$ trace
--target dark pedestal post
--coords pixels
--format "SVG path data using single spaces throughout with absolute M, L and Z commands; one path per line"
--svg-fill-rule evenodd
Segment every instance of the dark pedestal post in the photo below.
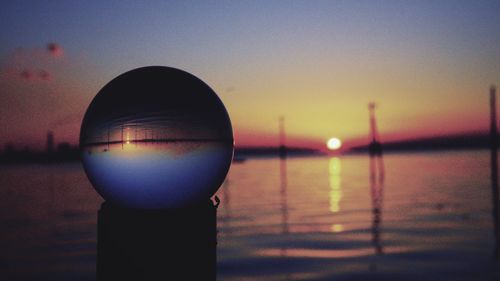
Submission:
M 106 202 L 102 204 L 98 214 L 97 273 L 97 281 L 124 280 L 216 280 L 216 208 L 211 201 L 207 200 L 205 204 L 184 208 L 161 210 L 134 210 L 114 206 Z

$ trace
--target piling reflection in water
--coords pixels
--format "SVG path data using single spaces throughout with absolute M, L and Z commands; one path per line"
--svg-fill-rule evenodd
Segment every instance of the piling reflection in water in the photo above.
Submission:
M 287 190 L 287 162 L 286 158 L 282 159 L 280 159 L 280 197 L 281 205 L 282 227 L 282 233 L 284 234 L 288 234 L 289 230 L 288 223 L 288 213 Z
M 228 234 L 231 234 L 231 221 L 232 217 L 231 210 L 231 199 L 230 184 L 230 180 L 226 178 L 222 186 L 223 196 L 222 205 L 224 212 L 223 225 L 224 223 L 224 232 Z
M 282 153 L 279 161 L 280 165 L 280 184 L 281 218 L 281 222 L 282 228 L 281 235 L 286 239 L 288 239 L 289 231 L 289 224 L 288 201 L 288 196 L 287 191 L 288 187 L 287 164 L 287 160 L 286 153 Z M 280 248 L 280 257 L 285 258 L 289 256 L 289 250 L 287 245 L 283 244 Z M 284 280 L 292 280 L 293 276 L 291 272 L 287 271 L 284 276 Z
M 286 158 L 281 158 L 279 162 L 280 164 L 280 195 L 281 217 L 282 235 L 288 235 L 289 231 L 288 216 L 288 212 L 287 189 L 287 184 L 288 186 L 287 177 L 287 162 Z M 287 256 L 287 249 L 285 245 L 281 249 L 281 256 Z
M 282 235 L 286 237 L 289 233 L 288 216 L 288 205 L 287 190 L 288 186 L 287 171 L 287 150 L 285 142 L 286 140 L 285 125 L 285 121 L 284 116 L 280 116 L 279 121 L 279 139 L 280 143 L 279 150 L 279 164 L 280 186 L 280 199 L 281 217 Z M 288 257 L 288 249 L 284 244 L 280 249 L 280 257 Z M 285 277 L 287 281 L 290 277 L 288 274 Z
M 385 172 L 383 158 L 380 154 L 380 156 L 370 156 L 370 187 L 372 203 L 372 212 L 373 216 L 372 223 L 372 243 L 376 254 L 383 254 L 383 246 L 381 240 L 381 227 L 382 219 L 383 197 L 384 188 Z
M 340 203 L 343 196 L 341 185 L 341 163 L 340 158 L 336 157 L 329 158 L 329 184 L 330 188 L 329 195 L 329 206 L 330 212 L 334 213 L 338 213 L 341 209 Z M 338 232 L 342 232 L 344 227 L 343 224 L 337 223 L 336 222 L 331 225 L 331 231 L 336 233 Z

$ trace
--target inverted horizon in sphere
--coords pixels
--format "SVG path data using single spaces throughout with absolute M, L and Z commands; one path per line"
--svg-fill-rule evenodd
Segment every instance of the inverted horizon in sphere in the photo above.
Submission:
M 80 137 L 81 152 L 85 170 L 94 187 L 103 198 L 116 204 L 131 208 L 154 209 L 181 207 L 207 200 L 215 193 L 224 180 L 230 165 L 233 153 L 233 138 L 230 120 L 223 104 L 210 87 L 191 74 L 174 68 L 153 66 L 136 69 L 120 75 L 102 88 L 90 105 L 83 120 Z

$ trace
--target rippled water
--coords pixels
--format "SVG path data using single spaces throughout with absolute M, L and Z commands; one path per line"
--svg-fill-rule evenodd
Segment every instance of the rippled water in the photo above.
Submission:
M 499 264 L 493 260 L 494 237 L 491 210 L 491 192 L 489 154 L 485 151 L 451 152 L 385 155 L 383 162 L 384 172 L 382 177 L 380 162 L 371 163 L 367 156 L 354 156 L 306 158 L 292 158 L 284 162 L 277 159 L 251 159 L 231 167 L 227 180 L 218 192 L 221 202 L 218 211 L 218 280 L 500 280 Z M 101 200 L 89 184 L 80 164 L 65 165 L 29 166 L 2 166 L 0 172 L 0 250 L 0 280 L 93 280 L 95 275 L 96 235 L 96 219 Z
M 220 192 L 223 204 L 219 213 L 222 235 L 219 250 L 220 275 L 226 280 L 396 280 L 490 280 L 496 273 L 496 264 L 492 261 L 493 243 L 488 152 L 453 152 L 443 153 L 386 155 L 383 160 L 384 175 L 378 170 L 380 162 L 371 163 L 367 156 L 350 156 L 334 158 L 289 159 L 285 163 L 278 160 L 254 160 L 245 165 L 233 165 L 229 180 Z

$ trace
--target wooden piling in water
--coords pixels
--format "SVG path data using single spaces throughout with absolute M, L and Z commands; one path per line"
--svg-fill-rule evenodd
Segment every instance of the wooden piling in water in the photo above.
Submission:
M 492 210 L 494 230 L 495 244 L 494 251 L 494 255 L 495 259 L 500 259 L 500 226 L 499 201 L 498 178 L 498 171 L 497 138 L 496 111 L 496 90 L 495 86 L 491 86 L 490 91 L 490 137 L 491 159 L 491 171 L 492 193 Z

